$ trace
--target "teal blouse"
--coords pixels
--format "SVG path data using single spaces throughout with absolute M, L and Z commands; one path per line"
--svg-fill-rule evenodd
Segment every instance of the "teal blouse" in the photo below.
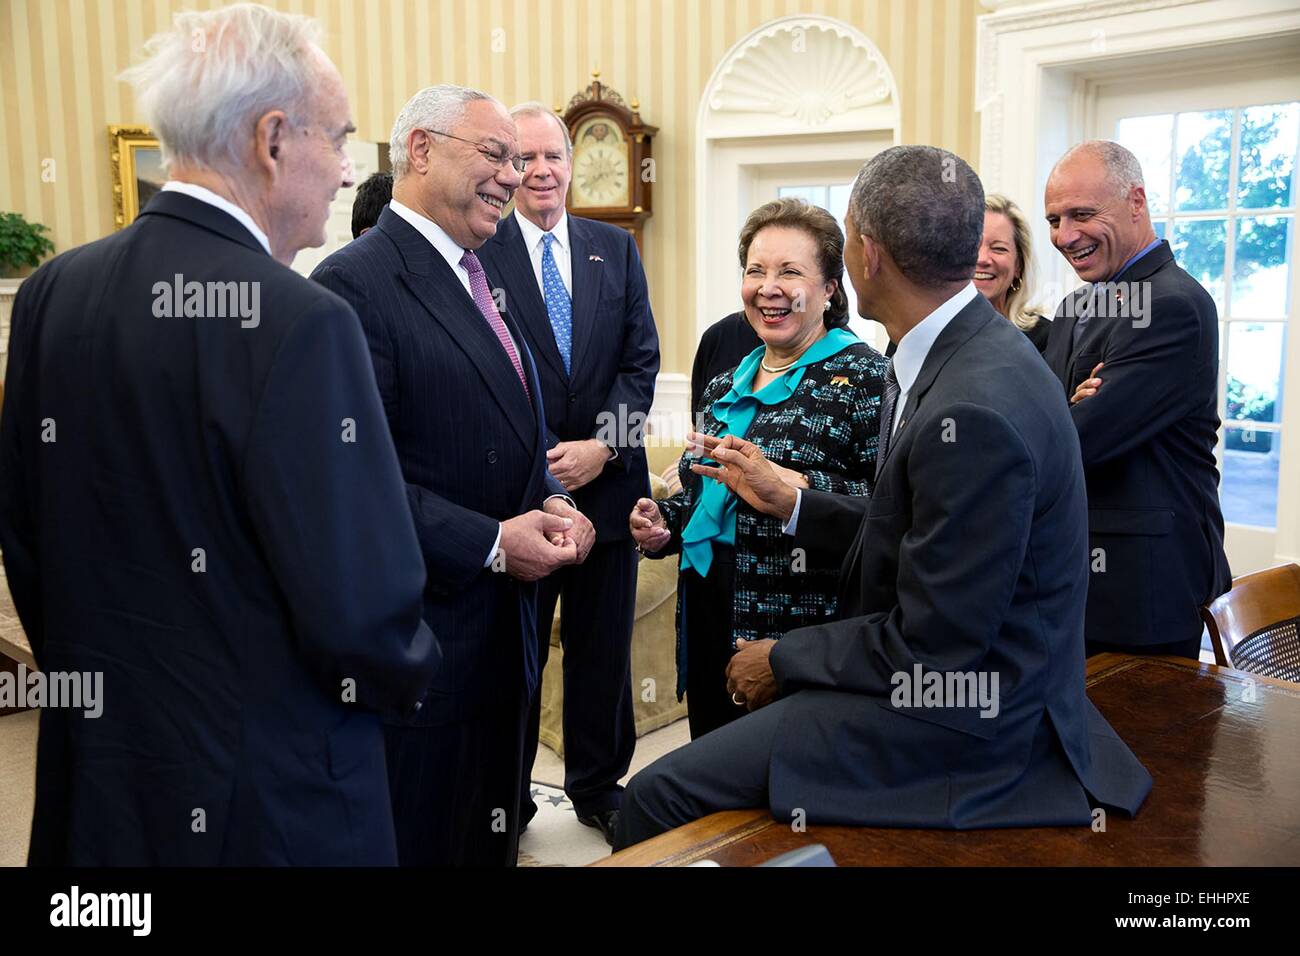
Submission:
M 712 406 L 712 414 L 722 425 L 717 434 L 744 438 L 761 405 L 779 405 L 791 397 L 802 380 L 805 368 L 826 360 L 860 341 L 849 329 L 835 328 L 809 347 L 790 369 L 755 393 L 752 384 L 765 350 L 762 345 L 750 353 L 739 365 L 733 375 L 732 388 Z M 720 481 L 704 476 L 694 512 L 681 534 L 681 568 L 693 568 L 700 576 L 707 576 L 712 562 L 713 544 L 732 545 L 735 539 L 737 497 Z

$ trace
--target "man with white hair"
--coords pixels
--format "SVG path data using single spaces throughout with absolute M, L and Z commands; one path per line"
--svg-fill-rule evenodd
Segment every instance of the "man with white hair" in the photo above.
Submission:
M 147 59 L 129 72 L 141 110 L 160 137 L 171 178 L 131 226 L 53 259 L 23 284 L 15 306 L 0 441 L 0 545 L 17 609 L 43 671 L 94 677 L 102 686 L 101 714 L 47 707 L 41 717 L 30 863 L 47 865 L 394 864 L 397 856 L 378 711 L 417 709 L 439 663 L 439 646 L 419 615 L 424 569 L 394 450 L 356 316 L 344 301 L 286 268 L 299 248 L 322 244 L 329 201 L 351 175 L 343 149 L 351 125 L 341 77 L 318 46 L 312 21 L 242 4 L 176 17 L 174 27 L 149 41 Z
M 525 718 L 538 681 L 536 634 L 537 579 L 584 559 L 594 543 L 595 530 L 547 469 L 547 428 L 538 376 L 524 336 L 476 250 L 492 237 L 524 171 L 513 121 L 499 102 L 478 91 L 445 84 L 413 95 L 395 120 L 390 145 L 394 176 L 392 199 L 373 228 L 322 262 L 312 277 L 354 304 L 366 333 L 429 575 L 423 614 L 442 642 L 446 659 L 421 713 L 388 715 L 388 762 L 401 865 L 514 866 L 517 856 Z
M 1110 651 L 1199 657 L 1202 628 L 1198 608 L 1230 588 L 1214 448 L 1217 442 L 1218 328 L 1214 299 L 1177 264 L 1167 241 L 1155 238 L 1139 163 L 1131 151 L 1112 141 L 1087 141 L 1072 148 L 1056 163 L 1046 185 L 1045 208 L 1053 243 L 1086 285 L 1067 297 L 1058 309 L 1044 356 L 1063 384 L 1079 436 L 1088 492 L 1090 576 L 1085 635 L 1088 654 Z

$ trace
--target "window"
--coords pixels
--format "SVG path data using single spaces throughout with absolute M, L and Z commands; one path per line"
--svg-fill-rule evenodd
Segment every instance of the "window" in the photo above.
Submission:
M 1287 318 L 1293 308 L 1289 297 L 1296 211 L 1295 172 L 1300 133 L 1300 101 L 1237 108 L 1126 117 L 1118 121 L 1116 139 L 1135 153 L 1143 167 L 1149 203 L 1157 236 L 1168 239 L 1178 263 L 1208 289 L 1218 308 L 1220 361 L 1219 415 L 1223 420 L 1219 449 L 1222 477 L 1220 492 L 1225 521 L 1265 528 L 1276 527 Z
M 846 183 L 811 185 L 782 185 L 777 188 L 778 198 L 801 198 L 812 204 L 827 210 L 836 220 L 842 230 L 853 185 L 851 181 Z M 878 330 L 870 323 L 858 315 L 855 291 L 846 274 L 844 278 L 844 286 L 847 297 L 850 329 L 866 342 L 877 342 Z

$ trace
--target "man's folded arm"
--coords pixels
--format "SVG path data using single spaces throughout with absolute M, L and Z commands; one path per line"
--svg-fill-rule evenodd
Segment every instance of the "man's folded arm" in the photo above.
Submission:
M 913 489 L 911 526 L 901 541 L 897 579 L 898 604 L 866 615 L 794 630 L 781 639 L 772 651 L 771 664 L 782 694 L 806 687 L 833 688 L 879 696 L 892 692 L 891 677 L 919 662 L 925 669 L 977 671 L 1000 628 L 1011 602 L 1028 543 L 1036 486 L 1033 462 L 1021 437 L 999 413 L 982 406 L 958 403 L 921 423 L 935 434 L 915 434 L 906 470 Z M 947 441 L 941 427 L 952 422 Z
M 1098 375 L 1103 383 L 1096 393 L 1070 407 L 1079 435 L 1084 469 L 1112 460 L 1145 443 L 1183 417 L 1199 396 L 1189 387 L 1196 378 L 1201 324 L 1191 297 L 1179 294 L 1148 302 L 1149 324 L 1137 328 L 1129 318 L 1093 319 L 1116 323 L 1100 361 L 1105 363 Z M 1079 383 L 1072 381 L 1067 390 L 1072 394 Z
M 374 376 L 364 340 L 352 311 L 341 303 L 324 302 L 297 318 L 284 337 L 262 390 L 243 463 L 242 482 L 253 525 L 292 618 L 294 632 L 305 659 L 343 701 L 350 680 L 358 702 L 370 707 L 409 710 L 422 696 L 438 666 L 441 654 L 435 637 L 421 620 L 425 570 L 411 520 L 396 454 L 375 387 Z

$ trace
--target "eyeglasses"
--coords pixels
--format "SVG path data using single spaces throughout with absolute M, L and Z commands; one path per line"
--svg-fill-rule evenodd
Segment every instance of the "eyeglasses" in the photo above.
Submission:
M 526 161 L 518 154 L 511 155 L 506 153 L 502 147 L 494 149 L 481 142 L 470 140 L 441 131 L 427 128 L 421 128 L 426 132 L 444 136 L 475 146 L 479 152 L 499 169 L 509 163 L 517 172 L 522 173 L 526 171 Z

